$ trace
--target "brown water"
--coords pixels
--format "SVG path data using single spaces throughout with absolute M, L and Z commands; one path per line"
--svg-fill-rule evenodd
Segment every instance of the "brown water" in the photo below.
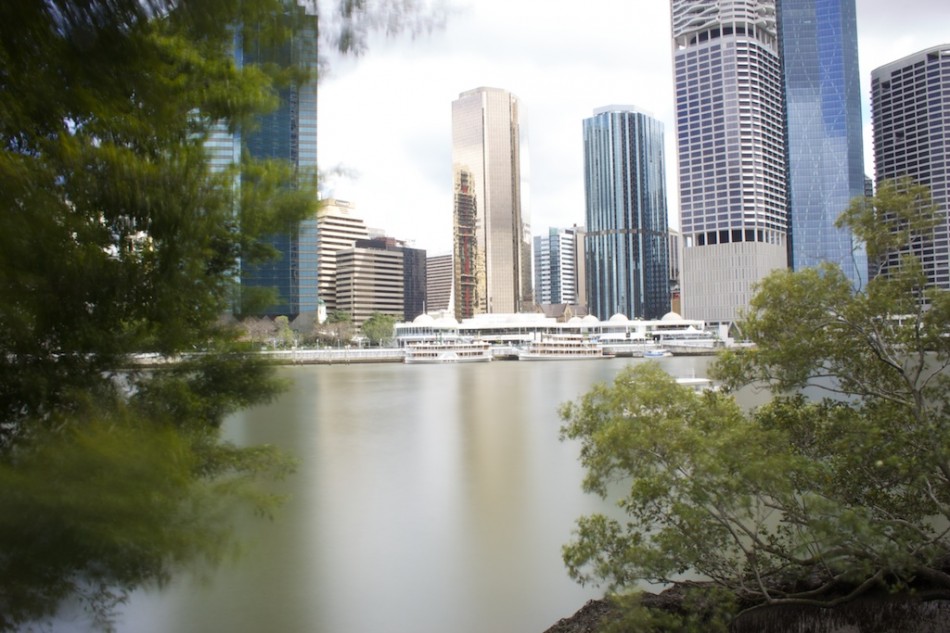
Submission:
M 611 380 L 631 359 L 593 361 L 505 362 L 452 365 L 406 366 L 399 364 L 288 367 L 281 370 L 295 386 L 274 404 L 241 413 L 227 421 L 225 434 L 236 443 L 273 443 L 302 459 L 297 473 L 282 486 L 292 497 L 273 522 L 254 521 L 240 527 L 250 549 L 239 561 L 221 566 L 204 580 L 182 576 L 165 589 L 136 593 L 117 624 L 119 633 L 277 632 L 412 633 L 539 633 L 601 593 L 597 588 L 582 588 L 568 578 L 559 555 L 579 515 L 605 509 L 604 501 L 582 493 L 576 443 L 559 441 L 558 404 L 581 395 L 595 383 Z M 672 357 L 658 361 L 674 376 L 704 375 L 708 358 Z M 78 623 L 64 620 L 56 631 L 85 631 Z

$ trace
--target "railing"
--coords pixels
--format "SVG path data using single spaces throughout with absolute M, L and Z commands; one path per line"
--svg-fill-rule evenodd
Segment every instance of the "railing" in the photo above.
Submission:
M 404 358 L 404 350 L 395 348 L 342 348 L 308 349 L 296 349 L 265 351 L 259 352 L 264 356 L 275 362 L 290 364 L 337 364 L 379 362 L 402 362 Z

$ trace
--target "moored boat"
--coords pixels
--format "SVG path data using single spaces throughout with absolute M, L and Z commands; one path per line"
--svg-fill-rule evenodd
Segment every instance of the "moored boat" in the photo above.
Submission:
M 423 342 L 407 345 L 405 349 L 404 364 L 431 364 L 450 363 L 483 362 L 491 361 L 493 357 L 490 344 L 486 341 L 474 340 L 470 341 L 455 341 Z
M 579 360 L 611 358 L 613 354 L 606 353 L 602 344 L 584 338 L 568 336 L 549 336 L 537 341 L 530 342 L 526 348 L 519 353 L 519 360 Z
M 662 348 L 655 348 L 651 349 L 648 349 L 643 352 L 643 358 L 657 358 L 668 357 L 673 355 L 669 350 Z

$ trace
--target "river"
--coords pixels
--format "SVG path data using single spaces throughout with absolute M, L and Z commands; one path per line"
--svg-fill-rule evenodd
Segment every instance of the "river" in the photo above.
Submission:
M 640 359 L 614 359 L 592 361 L 502 362 L 450 365 L 377 364 L 285 367 L 278 371 L 292 380 L 292 388 L 274 403 L 235 414 L 224 424 L 225 437 L 239 444 L 273 444 L 301 459 L 297 473 L 279 486 L 290 496 L 273 521 L 254 519 L 238 527 L 247 548 L 243 556 L 206 573 L 179 576 L 167 587 L 136 593 L 116 622 L 118 633 L 258 633 L 262 632 L 421 633 L 539 633 L 601 593 L 597 588 L 581 587 L 569 579 L 560 558 L 560 547 L 569 540 L 576 517 L 608 507 L 598 497 L 582 493 L 577 443 L 559 441 L 558 404 L 578 397 L 596 383 L 612 380 L 621 368 Z M 708 357 L 670 357 L 659 361 L 673 376 L 705 376 Z M 64 615 L 55 631 L 84 631 L 80 623 Z

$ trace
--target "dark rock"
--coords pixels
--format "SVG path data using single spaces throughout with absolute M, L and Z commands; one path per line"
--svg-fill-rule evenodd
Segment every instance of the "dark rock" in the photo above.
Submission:
M 572 616 L 560 620 L 553 626 L 545 631 L 545 633 L 596 633 L 603 622 L 610 620 L 610 616 L 615 615 L 615 608 L 605 599 L 589 601 Z

